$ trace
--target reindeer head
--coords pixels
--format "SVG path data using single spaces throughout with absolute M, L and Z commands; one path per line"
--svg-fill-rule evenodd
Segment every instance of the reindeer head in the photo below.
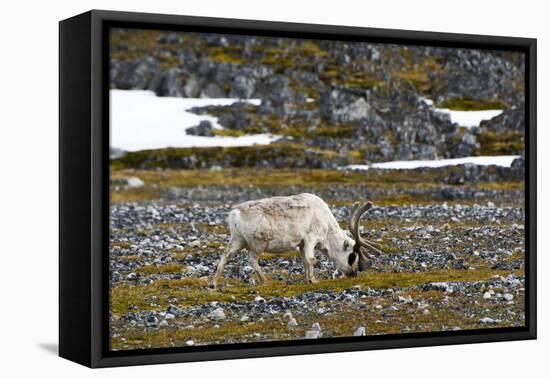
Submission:
M 351 239 L 343 230 L 339 229 L 331 238 L 331 248 L 327 248 L 329 256 L 336 265 L 339 271 L 346 276 L 351 277 L 356 276 L 358 271 L 362 271 L 372 266 L 372 260 L 381 253 L 379 245 L 362 238 L 359 233 L 359 224 L 361 216 L 373 206 L 370 201 L 361 206 L 357 203 L 353 204 L 351 209 L 349 223 L 349 229 L 352 235 Z
M 353 254 L 348 257 L 351 267 L 356 261 L 357 265 L 356 271 L 362 271 L 372 266 L 373 263 L 373 259 L 381 254 L 380 245 L 371 241 L 362 238 L 359 232 L 359 225 L 361 216 L 373 207 L 373 203 L 369 201 L 360 206 L 357 202 L 352 205 L 350 213 L 349 225 L 349 229 L 355 242 L 353 249 Z

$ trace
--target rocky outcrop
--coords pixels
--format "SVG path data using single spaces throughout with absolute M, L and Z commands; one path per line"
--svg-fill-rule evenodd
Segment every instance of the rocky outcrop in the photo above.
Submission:
M 482 150 L 486 142 L 502 142 L 493 135 L 479 135 L 486 132 L 501 133 L 522 131 L 525 123 L 523 83 L 524 65 L 521 54 L 493 51 L 381 44 L 296 40 L 230 35 L 197 34 L 192 40 L 178 33 L 159 32 L 155 49 L 150 54 L 137 58 L 131 53 L 128 59 L 111 59 L 111 88 L 153 90 L 158 96 L 209 97 L 258 98 L 263 101 L 259 107 L 239 103 L 224 107 L 206 107 L 192 111 L 218 117 L 222 127 L 241 133 L 271 133 L 284 136 L 286 141 L 306 147 L 349 153 L 362 163 L 391 160 L 430 159 L 468 156 Z M 480 130 L 462 132 L 447 114 L 436 112 L 421 97 L 430 97 L 437 103 L 452 99 L 484 100 L 509 105 L 503 114 L 482 124 Z M 114 46 L 118 57 L 123 57 L 128 46 L 120 43 Z M 187 132 L 212 133 L 202 128 L 192 128 Z
M 498 116 L 486 121 L 482 121 L 480 126 L 494 132 L 508 132 L 512 131 L 517 132 L 517 131 L 522 132 L 525 130 L 525 110 L 524 105 L 522 102 L 520 105 L 512 107 L 503 111 L 503 113 Z
M 455 97 L 472 98 L 499 99 L 510 105 L 517 104 L 524 101 L 524 93 L 522 85 L 525 68 L 524 55 L 507 52 L 477 50 L 473 49 L 450 49 L 438 48 L 433 51 L 443 65 L 444 74 L 441 86 L 434 91 L 434 97 L 441 100 Z

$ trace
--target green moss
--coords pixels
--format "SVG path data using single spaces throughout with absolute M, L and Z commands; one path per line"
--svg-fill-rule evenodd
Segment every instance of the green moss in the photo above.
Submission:
M 296 55 L 299 56 L 320 57 L 324 57 L 328 55 L 327 51 L 321 48 L 316 41 L 311 40 L 307 40 L 302 43 L 294 50 Z
M 496 99 L 483 99 L 461 98 L 453 97 L 455 98 L 450 98 L 441 103 L 437 104 L 437 107 L 444 108 L 448 108 L 454 110 L 472 111 L 477 110 L 505 109 L 506 109 L 507 105 L 504 101 Z
M 110 245 L 112 247 L 118 247 L 124 249 L 130 249 L 132 245 L 132 243 L 128 241 L 113 241 L 115 242 L 111 242 Z
M 134 262 L 139 261 L 141 257 L 140 256 L 136 254 L 137 255 L 125 255 L 120 257 L 120 260 L 126 262 Z
M 481 134 L 477 136 L 477 142 L 481 146 L 474 151 L 474 155 L 480 156 L 489 155 L 513 155 L 520 154 L 525 151 L 524 134 L 523 132 L 514 131 L 506 132 L 495 132 L 488 130 L 484 130 Z
M 128 349 L 154 348 L 172 346 L 186 346 L 185 342 L 190 339 L 194 341 L 196 345 L 204 344 L 231 343 L 237 342 L 237 340 L 250 339 L 250 341 L 260 341 L 252 335 L 256 334 L 269 335 L 275 339 L 277 335 L 292 334 L 292 338 L 298 338 L 300 330 L 296 329 L 291 331 L 286 326 L 286 324 L 279 320 L 272 319 L 262 322 L 248 322 L 246 323 L 237 321 L 225 322 L 214 328 L 214 324 L 208 324 L 195 328 L 191 329 L 183 327 L 155 330 L 144 332 L 140 330 L 133 329 L 127 330 L 123 333 L 123 337 L 111 338 L 111 348 L 115 350 Z M 290 335 L 285 338 L 291 338 Z
M 171 68 L 179 67 L 180 63 L 180 60 L 178 56 L 172 55 L 161 55 L 159 58 L 160 66 L 162 70 L 167 70 Z
M 154 265 L 145 265 L 140 267 L 135 270 L 137 273 L 144 274 L 149 274 L 172 273 L 177 273 L 182 271 L 182 265 L 178 263 L 168 263 L 170 264 Z
M 158 189 L 148 186 L 143 186 L 145 187 L 123 189 L 116 191 L 110 191 L 110 203 L 117 203 L 131 201 L 143 201 L 152 200 L 158 198 L 160 194 Z
M 225 63 L 236 64 L 240 64 L 244 63 L 241 53 L 241 49 L 233 49 L 233 50 L 223 47 L 214 47 L 209 49 L 204 50 L 208 59 L 218 62 Z
M 110 35 L 110 53 L 111 59 L 126 62 L 131 62 L 146 56 L 152 56 L 158 59 L 162 69 L 175 68 L 179 67 L 180 62 L 178 57 L 182 49 L 188 47 L 192 47 L 192 36 L 185 33 L 178 34 L 182 43 L 176 44 L 166 44 L 162 45 L 163 53 L 159 48 L 158 38 L 168 33 L 164 31 L 139 29 L 134 30 L 112 29 Z M 167 50 L 170 54 L 165 53 Z
M 446 187 L 442 182 L 455 170 L 460 170 L 459 166 L 441 170 L 410 171 L 388 170 L 384 171 L 370 170 L 365 172 L 357 171 L 318 169 L 270 169 L 236 168 L 217 170 L 202 169 L 194 170 L 136 170 L 132 169 L 112 170 L 111 175 L 113 179 L 135 176 L 141 178 L 145 183 L 144 190 L 137 192 L 133 189 L 121 190 L 112 193 L 112 198 L 116 193 L 116 201 L 137 201 L 157 198 L 170 187 L 190 187 L 214 185 L 240 185 L 275 188 L 288 187 L 292 186 L 298 191 L 316 190 L 336 185 L 346 185 L 355 186 L 367 184 L 372 189 L 392 190 L 391 194 L 379 194 L 370 199 L 380 206 L 440 203 L 441 199 L 437 195 L 437 191 L 433 192 L 422 191 L 416 194 L 411 193 L 411 189 L 440 189 Z M 524 180 L 504 181 L 506 180 L 467 184 L 473 189 L 484 190 L 515 191 L 524 189 Z M 326 199 L 331 205 L 348 205 L 347 201 Z M 227 233 L 227 230 L 214 227 L 211 232 Z M 188 227 L 184 225 L 165 224 L 160 227 Z M 463 204 L 475 203 L 476 199 L 460 200 Z M 497 167 L 488 167 L 489 173 L 496 173 Z M 396 190 L 403 192 L 396 194 L 392 192 Z M 205 225 L 200 227 L 209 228 Z
M 214 135 L 218 136 L 231 137 L 240 137 L 249 134 L 249 133 L 242 130 L 224 129 L 221 130 L 217 129 L 213 131 Z
M 202 234 L 209 234 L 226 235 L 230 232 L 225 224 L 213 224 L 213 225 L 205 223 L 202 223 L 197 225 L 197 227 Z
M 185 159 L 191 159 L 195 162 L 196 168 L 212 166 L 222 162 L 233 167 L 253 167 L 261 160 L 274 161 L 281 158 L 287 162 L 287 166 L 302 165 L 306 158 L 304 145 L 296 144 L 273 144 L 271 145 L 243 147 L 178 148 L 173 148 L 132 152 L 119 159 L 112 161 L 111 168 L 115 170 L 122 168 L 168 168 L 181 166 L 183 161 L 191 161 Z M 338 155 L 335 151 L 310 148 L 308 152 L 311 157 L 315 156 L 319 159 L 331 159 Z
M 406 291 L 416 302 L 427 304 L 430 313 L 425 313 L 423 308 L 410 304 L 401 305 L 391 310 L 386 310 L 395 303 L 392 297 L 368 297 L 359 299 L 365 308 L 358 309 L 343 302 L 338 311 L 326 313 L 322 316 L 317 316 L 314 311 L 294 315 L 299 325 L 292 328 L 286 327 L 286 320 L 279 314 L 266 317 L 261 321 L 254 318 L 246 322 L 232 320 L 217 322 L 188 317 L 176 319 L 170 326 L 145 332 L 140 328 L 125 328 L 124 323 L 115 321 L 117 332 L 111 339 L 111 347 L 117 349 L 150 348 L 172 346 L 184 346 L 187 340 L 192 339 L 196 345 L 209 344 L 261 341 L 290 340 L 301 339 L 314 322 L 318 322 L 323 330 L 323 337 L 348 337 L 361 325 L 366 326 L 366 335 L 393 334 L 401 334 L 405 332 L 439 332 L 444 327 L 448 329 L 459 327 L 465 330 L 470 329 L 498 327 L 510 327 L 514 325 L 512 320 L 507 320 L 506 311 L 522 312 L 524 308 L 524 296 L 520 294 L 514 299 L 515 304 L 503 306 L 498 301 L 465 301 L 460 294 L 451 294 L 438 291 L 426 291 L 414 289 Z M 487 315 L 504 320 L 497 325 L 479 325 L 478 319 Z M 452 311 L 459 306 L 472 316 L 465 317 L 462 311 Z M 382 306 L 381 310 L 372 310 L 375 305 Z M 190 324 L 194 324 L 193 328 L 186 327 Z M 317 305 L 322 307 L 322 302 Z M 229 316 L 233 315 L 228 311 Z
M 421 93 L 428 94 L 435 88 L 439 86 L 438 80 L 445 71 L 441 62 L 435 57 L 424 57 L 418 60 L 418 57 L 413 57 L 409 49 L 401 48 L 396 58 L 404 60 L 405 64 L 401 67 L 392 71 L 391 73 L 392 77 L 401 80 L 402 82 L 411 84 Z M 393 52 L 386 58 L 390 60 L 394 59 Z
M 289 260 L 291 260 L 295 259 L 299 257 L 299 255 L 298 251 L 294 250 L 295 251 L 289 251 L 281 253 L 265 253 L 261 255 L 259 260 L 261 261 L 270 260 L 281 258 Z
M 208 279 L 201 279 L 187 278 L 179 280 L 159 280 L 149 285 L 134 285 L 122 284 L 111 289 L 111 312 L 120 315 L 126 313 L 131 306 L 139 306 L 141 310 L 155 308 L 152 303 L 161 307 L 168 306 L 170 298 L 179 298 L 179 303 L 184 306 L 200 304 L 211 301 L 253 300 L 258 294 L 267 299 L 278 297 L 290 297 L 317 290 L 334 290 L 339 291 L 350 288 L 355 285 L 381 289 L 393 287 L 407 287 L 420 285 L 432 282 L 451 281 L 471 282 L 489 279 L 495 275 L 508 273 L 503 271 L 484 268 L 473 270 L 445 270 L 416 273 L 406 272 L 395 273 L 391 272 L 363 272 L 358 277 L 323 280 L 316 284 L 301 282 L 291 284 L 273 279 L 262 284 L 254 285 L 245 284 L 235 279 L 223 279 L 221 288 L 214 290 L 208 288 Z

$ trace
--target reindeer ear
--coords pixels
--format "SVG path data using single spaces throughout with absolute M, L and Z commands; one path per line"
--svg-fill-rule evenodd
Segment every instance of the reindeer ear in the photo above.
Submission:
M 365 249 L 361 247 L 358 252 L 359 258 L 358 269 L 359 271 L 363 271 L 371 267 L 372 267 L 373 263 L 372 259 L 369 258 L 367 253 Z

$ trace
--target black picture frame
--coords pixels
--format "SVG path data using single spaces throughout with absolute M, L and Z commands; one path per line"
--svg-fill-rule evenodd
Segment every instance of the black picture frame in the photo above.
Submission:
M 335 26 L 152 14 L 94 10 L 59 22 L 59 126 L 60 188 L 59 263 L 59 356 L 90 367 L 101 367 L 288 355 L 504 341 L 535 339 L 537 326 L 536 307 L 536 39 Z M 109 170 L 108 68 L 107 31 L 110 26 L 191 31 L 214 32 L 343 40 L 521 51 L 526 56 L 526 184 L 525 188 L 526 212 L 526 314 L 525 327 L 380 336 L 244 344 L 203 346 L 184 350 L 175 348 L 112 352 L 108 350 L 108 260 Z

